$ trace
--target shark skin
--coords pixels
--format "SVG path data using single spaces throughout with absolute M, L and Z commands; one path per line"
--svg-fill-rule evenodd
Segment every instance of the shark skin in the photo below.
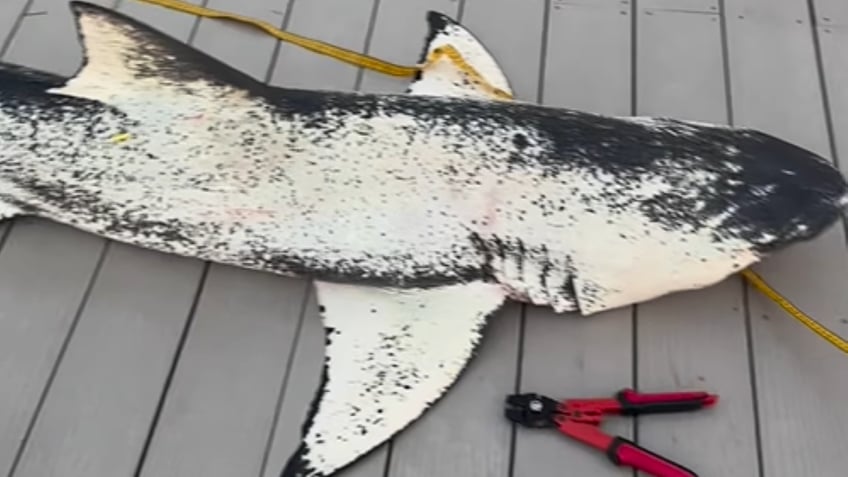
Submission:
M 515 101 L 492 101 L 446 59 L 422 72 L 402 95 L 274 88 L 261 83 L 125 15 L 83 2 L 71 2 L 86 60 L 70 79 L 11 65 L 0 65 L 0 219 L 32 214 L 130 245 L 314 281 L 327 338 L 324 377 L 302 430 L 302 442 L 283 471 L 284 477 L 324 477 L 345 468 L 409 425 L 439 399 L 458 378 L 482 339 L 486 320 L 510 299 L 586 316 L 680 291 L 710 286 L 787 246 L 814 238 L 839 221 L 848 202 L 848 185 L 839 171 L 816 154 L 759 131 L 662 118 L 612 117 Z M 510 92 L 508 80 L 485 47 L 464 26 L 431 11 L 424 55 L 441 45 L 451 45 L 494 86 Z

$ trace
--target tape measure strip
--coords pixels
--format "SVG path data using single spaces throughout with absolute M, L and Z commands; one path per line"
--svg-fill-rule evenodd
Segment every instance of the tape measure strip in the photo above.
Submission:
M 341 47 L 285 31 L 279 29 L 267 22 L 249 17 L 192 4 L 179 0 L 136 0 L 143 2 L 202 17 L 226 20 L 255 27 L 282 41 L 288 42 L 317 53 L 354 65 L 395 77 L 413 77 L 419 71 L 419 67 L 399 65 Z
M 136 0 L 203 17 L 227 20 L 256 27 L 276 38 L 296 45 L 317 53 L 360 67 L 395 77 L 414 77 L 419 71 L 443 57 L 447 57 L 451 61 L 462 71 L 489 90 L 495 98 L 507 100 L 512 99 L 511 95 L 491 85 L 472 67 L 465 61 L 457 50 L 450 46 L 445 46 L 433 51 L 423 66 L 407 66 L 399 65 L 337 46 L 281 30 L 266 22 L 248 17 L 191 4 L 178 0 Z M 740 273 L 752 286 L 774 302 L 790 315 L 819 336 L 838 349 L 848 354 L 848 342 L 800 310 L 778 292 L 771 287 L 757 274 L 748 268 Z
M 848 354 L 848 341 L 841 337 L 798 309 L 792 303 L 771 287 L 756 273 L 749 269 L 745 269 L 741 273 L 753 287 L 762 293 L 774 302 L 790 315 L 819 336 L 838 349 Z

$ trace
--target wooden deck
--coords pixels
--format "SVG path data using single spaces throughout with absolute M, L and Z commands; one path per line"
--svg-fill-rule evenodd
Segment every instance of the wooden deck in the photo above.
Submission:
M 4 225 L 0 259 L 0 477 L 275 477 L 297 442 L 301 422 L 319 378 L 324 336 L 308 283 L 159 254 L 114 243 L 45 221 L 24 218 Z M 480 353 L 460 382 L 432 411 L 393 441 L 342 474 L 347 477 L 502 476 L 600 477 L 632 475 L 596 454 L 549 431 L 514 429 L 502 416 L 502 398 L 517 389 L 566 396 L 607 395 L 626 385 L 649 391 L 702 388 L 719 393 L 723 399 L 713 411 L 618 421 L 606 427 L 687 465 L 706 477 L 844 477 L 848 470 L 848 360 L 734 277 L 717 286 L 585 319 L 512 304 L 496 317 Z M 652 114 L 752 126 L 777 134 L 848 165 L 848 2 L 842 0 L 274 0 L 208 0 L 210 6 L 252 15 L 296 31 L 409 65 L 422 48 L 427 8 L 457 16 L 477 33 L 501 61 L 522 99 L 610 114 Z M 117 7 L 259 78 L 278 85 L 376 91 L 401 91 L 405 82 L 364 72 L 241 28 L 124 0 Z M 844 230 L 840 225 L 817 240 L 773 257 L 758 270 L 793 301 L 843 335 L 848 335 L 848 259 Z M 71 75 L 81 58 L 66 0 L 0 0 L 0 53 L 2 60 Z

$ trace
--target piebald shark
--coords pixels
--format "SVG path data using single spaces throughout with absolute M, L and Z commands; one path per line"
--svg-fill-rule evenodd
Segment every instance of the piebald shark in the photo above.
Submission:
M 497 101 L 449 60 L 438 62 L 422 71 L 402 94 L 373 94 L 270 87 L 126 15 L 83 2 L 71 2 L 84 53 L 83 66 L 69 79 L 11 64 L 0 67 L 0 217 L 38 216 L 110 239 L 158 251 L 313 280 L 327 337 L 323 378 L 302 429 L 302 440 L 283 471 L 285 477 L 325 477 L 345 468 L 411 424 L 447 391 L 476 352 L 487 319 L 509 299 L 587 316 L 680 291 L 710 286 L 789 245 L 814 238 L 839 220 L 848 202 L 846 180 L 828 161 L 805 149 L 759 131 L 664 118 L 613 117 L 519 101 Z M 451 45 L 494 87 L 513 92 L 498 63 L 473 34 L 452 19 L 432 11 L 422 59 L 441 46 Z

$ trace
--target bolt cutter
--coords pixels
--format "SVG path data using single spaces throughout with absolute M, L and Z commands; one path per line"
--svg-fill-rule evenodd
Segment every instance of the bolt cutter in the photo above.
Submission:
M 604 452 L 615 465 L 630 467 L 655 477 L 698 477 L 693 471 L 650 451 L 623 437 L 606 435 L 600 428 L 605 415 L 615 415 L 632 416 L 646 414 L 685 412 L 712 406 L 718 401 L 718 396 L 702 392 L 690 392 L 645 394 L 629 389 L 620 390 L 613 398 L 581 399 L 567 399 L 559 401 L 533 393 L 509 395 L 506 399 L 506 418 L 529 428 L 554 427 L 567 436 Z

